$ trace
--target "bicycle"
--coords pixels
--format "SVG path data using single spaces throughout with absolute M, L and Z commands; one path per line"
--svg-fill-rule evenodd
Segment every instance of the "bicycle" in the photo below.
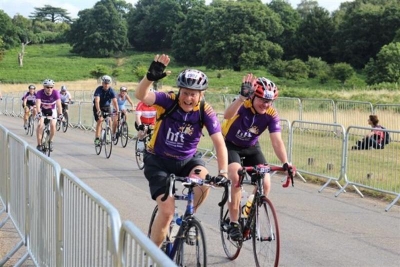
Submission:
M 216 184 L 225 187 L 224 197 L 219 205 L 224 205 L 230 195 L 230 180 L 226 179 L 227 178 L 213 177 L 208 174 L 204 180 L 197 177 L 180 177 L 173 174 L 170 174 L 167 181 L 167 189 L 161 200 L 165 201 L 168 196 L 173 197 L 177 200 L 182 200 L 187 201 L 186 211 L 183 216 L 179 217 L 175 222 L 180 226 L 175 236 L 173 233 L 174 223 L 175 223 L 174 219 L 171 221 L 168 233 L 162 245 L 162 249 L 171 259 L 175 261 L 178 266 L 206 266 L 207 262 L 206 243 L 204 230 L 199 220 L 194 215 L 194 193 L 193 188 L 197 186 Z M 185 189 L 188 189 L 188 193 L 179 195 L 173 192 L 175 181 L 181 182 Z M 150 238 L 153 223 L 158 211 L 158 206 L 156 205 L 152 214 L 148 231 L 148 237 Z M 199 174 L 200 170 L 195 170 L 195 174 Z
M 26 135 L 28 135 L 33 136 L 34 130 L 34 117 L 32 113 L 33 108 L 31 105 L 29 108 L 29 116 L 27 122 L 27 126 L 25 130 L 26 131 Z
M 65 108 L 64 106 L 62 109 L 63 119 L 62 121 L 58 120 L 56 126 L 57 131 L 59 131 L 61 127 L 61 125 L 64 133 L 67 131 L 69 125 L 69 121 L 68 112 Z M 67 105 L 70 103 L 68 102 L 63 103 Z M 73 104 L 72 100 L 71 103 L 72 104 Z
M 126 121 L 126 117 L 124 113 L 120 112 L 118 115 L 118 125 L 116 131 L 116 137 L 114 141 L 114 145 L 117 145 L 118 143 L 119 137 L 121 140 L 121 144 L 124 149 L 127 145 L 128 140 L 129 138 L 128 133 L 129 135 L 128 125 Z M 130 110 L 126 110 L 129 114 Z
M 135 147 L 135 154 L 136 160 L 139 170 L 141 170 L 144 168 L 144 164 L 143 160 L 146 147 L 152 136 L 153 131 L 154 127 L 153 125 L 143 125 L 145 126 L 144 131 L 146 134 L 142 140 L 139 140 L 139 138 L 136 138 Z M 142 144 L 142 149 L 140 146 L 140 142 L 144 143 Z
M 42 132 L 41 145 L 41 149 L 42 153 L 48 156 L 50 156 L 51 151 L 50 150 L 50 123 L 52 119 L 55 119 L 51 116 L 47 116 L 45 117 L 44 118 L 44 127 Z
M 249 167 L 243 167 L 238 172 L 240 178 L 237 187 L 242 186 L 244 178 L 248 172 L 252 180 L 251 184 L 256 186 L 256 191 L 247 218 L 244 217 L 242 210 L 246 205 L 240 209 L 238 221 L 241 227 L 242 233 L 242 241 L 235 241 L 231 240 L 228 231 L 230 227 L 229 209 L 223 206 L 220 209 L 220 219 L 219 223 L 222 242 L 225 253 L 230 260 L 234 260 L 238 257 L 244 241 L 252 240 L 254 258 L 257 267 L 262 266 L 278 266 L 280 253 L 280 237 L 278 220 L 275 209 L 270 199 L 264 195 L 263 186 L 264 175 L 267 173 L 278 171 L 284 171 L 283 167 L 276 167 L 265 164 L 258 164 L 260 165 Z M 291 182 L 293 187 L 293 176 L 288 176 L 285 183 L 281 186 L 287 188 Z
M 109 117 L 113 114 L 106 112 L 102 112 L 102 115 L 101 115 L 104 119 L 102 126 L 102 128 L 100 138 L 100 142 L 97 146 L 95 143 L 95 151 L 98 156 L 101 152 L 102 148 L 104 145 L 104 149 L 106 158 L 108 158 L 111 156 L 112 148 L 112 138 L 111 121 L 110 123 L 111 118 Z

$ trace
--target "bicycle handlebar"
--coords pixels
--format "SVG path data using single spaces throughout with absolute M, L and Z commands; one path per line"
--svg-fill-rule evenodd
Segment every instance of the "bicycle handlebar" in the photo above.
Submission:
M 283 172 L 287 171 L 282 167 L 276 166 L 271 166 L 267 164 L 259 164 L 255 166 L 243 166 L 238 172 L 239 176 L 244 176 L 246 172 L 254 172 L 261 175 L 276 171 Z M 285 188 L 289 186 L 291 181 L 293 187 L 294 187 L 293 172 L 287 174 L 286 182 L 281 186 Z M 292 166 L 292 169 L 295 173 L 296 169 L 295 166 Z M 237 187 L 241 186 L 240 185 L 240 180 L 239 183 L 235 186 Z
M 201 186 L 205 185 L 212 186 L 216 185 L 219 186 L 223 186 L 225 191 L 224 197 L 218 205 L 223 206 L 229 198 L 229 202 L 231 202 L 231 181 L 224 177 L 216 176 L 212 176 L 208 174 L 206 175 L 205 179 L 194 177 L 181 177 L 174 174 L 170 174 L 167 179 L 166 186 L 166 191 L 160 201 L 165 201 L 168 196 L 173 198 L 173 190 L 175 182 L 176 181 L 182 182 L 182 185 L 188 188 L 193 188 L 197 186 Z

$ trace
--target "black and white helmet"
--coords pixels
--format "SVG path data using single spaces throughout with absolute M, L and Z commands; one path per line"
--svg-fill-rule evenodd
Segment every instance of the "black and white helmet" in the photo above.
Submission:
M 54 87 L 55 83 L 53 80 L 49 79 L 45 79 L 43 82 L 43 86 L 48 87 Z
M 36 89 L 35 85 L 32 84 L 28 86 L 28 89 L 31 90 L 31 89 L 35 90 Z
M 101 77 L 102 82 L 108 84 L 112 83 L 112 78 L 110 76 L 106 75 L 105 75 Z
M 195 90 L 203 91 L 207 89 L 208 87 L 208 79 L 206 75 L 202 72 L 198 70 L 192 69 L 186 69 L 179 74 L 177 80 L 177 87 L 181 88 L 185 88 Z

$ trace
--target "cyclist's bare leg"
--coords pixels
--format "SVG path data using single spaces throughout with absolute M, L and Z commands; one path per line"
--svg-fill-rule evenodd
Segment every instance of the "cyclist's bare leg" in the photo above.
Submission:
M 42 134 L 44 121 L 44 118 L 43 117 L 39 119 L 37 128 L 36 128 L 37 144 L 40 145 L 41 145 Z
M 266 173 L 264 177 L 264 185 L 263 183 L 264 190 L 264 195 L 267 196 L 268 196 L 269 192 L 270 192 L 271 184 L 270 174 L 268 173 Z
M 103 119 L 101 116 L 97 121 L 96 124 L 96 131 L 95 136 L 96 138 L 100 138 L 101 131 L 101 127 Z
M 194 202 L 193 202 L 195 209 L 196 212 L 202 203 L 207 197 L 209 193 L 209 190 L 210 188 L 206 186 L 203 186 L 199 187 L 195 187 L 194 190 Z M 189 176 L 197 176 L 200 178 L 205 179 L 205 177 L 208 172 L 208 171 L 205 167 L 201 166 L 195 166 L 197 167 L 193 168 Z M 195 169 L 200 169 L 201 171 L 199 175 L 197 175 L 194 173 Z
M 231 201 L 228 205 L 230 214 L 230 219 L 233 223 L 238 221 L 239 213 L 239 205 L 241 197 L 241 186 L 237 187 L 236 185 L 237 185 L 239 181 L 239 177 L 238 172 L 241 167 L 240 163 L 235 162 L 233 162 L 228 165 L 228 170 L 229 178 L 232 182 L 231 191 Z
M 56 131 L 56 119 L 51 119 L 50 122 L 50 135 L 49 140 L 52 141 L 55 133 Z
M 175 201 L 173 197 L 168 197 L 166 201 L 160 201 L 163 195 L 159 195 L 156 200 L 158 207 L 157 215 L 154 221 L 152 226 L 150 239 L 159 247 L 161 247 L 163 241 L 167 233 L 169 225 L 173 217 L 174 212 L 175 208 Z
M 25 106 L 24 111 L 25 112 L 24 115 L 23 119 L 24 123 L 25 126 L 29 117 L 29 107 L 27 106 Z

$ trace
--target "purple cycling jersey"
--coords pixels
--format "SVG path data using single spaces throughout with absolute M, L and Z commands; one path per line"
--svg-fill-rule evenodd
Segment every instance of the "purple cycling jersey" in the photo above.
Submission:
M 44 110 L 51 110 L 55 108 L 56 106 L 56 101 L 60 99 L 60 94 L 58 90 L 53 89 L 51 94 L 46 96 L 45 89 L 41 89 L 43 90 L 39 90 L 36 94 L 36 99 L 40 99 L 41 101 L 41 109 Z
M 190 112 L 185 112 L 179 107 L 173 112 L 167 116 L 161 121 L 156 121 L 154 132 L 148 146 L 148 152 L 152 153 L 165 158 L 173 158 L 179 160 L 183 160 L 192 157 L 196 153 L 198 144 L 202 135 L 202 132 L 200 120 L 200 103 Z M 215 112 L 209 104 L 205 102 L 204 109 L 204 113 L 203 122 L 205 127 L 210 135 L 221 132 L 221 128 Z M 175 104 L 175 95 L 168 94 L 166 93 L 156 92 L 156 98 L 154 106 L 157 110 L 157 116 L 163 113 Z
M 239 108 L 238 113 L 232 118 L 223 122 L 222 127 L 222 132 L 226 140 L 238 146 L 246 148 L 253 146 L 257 143 L 260 135 L 268 128 L 270 133 L 277 132 L 281 131 L 280 123 L 280 119 L 276 110 L 271 106 L 268 108 L 264 114 L 257 114 L 252 106 L 251 100 L 246 100 L 243 105 Z

